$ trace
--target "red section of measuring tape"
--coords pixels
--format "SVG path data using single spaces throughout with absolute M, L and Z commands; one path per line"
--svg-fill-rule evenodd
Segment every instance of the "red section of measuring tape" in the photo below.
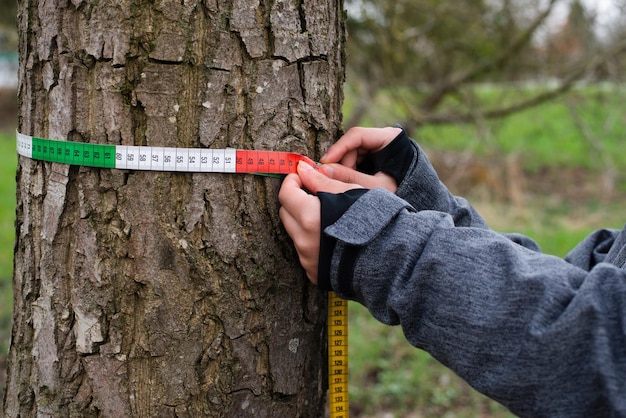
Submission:
M 248 157 L 248 153 L 253 151 L 241 150 L 236 150 L 236 173 L 245 173 L 249 172 L 248 169 L 249 165 L 251 167 L 255 160 L 254 158 L 250 157 L 250 160 Z
M 298 162 L 302 159 L 301 157 L 303 156 L 296 154 L 289 153 L 287 160 L 287 167 L 288 173 L 295 172 L 297 171 L 297 166 Z
M 297 166 L 299 161 L 305 161 L 319 171 L 321 171 L 321 167 L 309 158 L 300 154 L 289 152 L 254 150 L 236 150 L 236 173 L 255 173 L 278 174 L 297 173 Z

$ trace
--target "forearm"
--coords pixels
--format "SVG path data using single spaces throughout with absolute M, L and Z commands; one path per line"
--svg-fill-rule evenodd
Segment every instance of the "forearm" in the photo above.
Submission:
M 367 307 L 377 319 L 388 324 L 401 324 L 407 338 L 413 345 L 425 349 L 481 391 L 503 403 L 522 416 L 593 416 L 603 404 L 617 408 L 625 388 L 626 368 L 622 325 L 615 318 L 626 318 L 626 281 L 623 270 L 602 263 L 589 272 L 556 258 L 527 249 L 488 229 L 458 227 L 449 214 L 433 211 L 413 212 L 388 193 L 376 189 L 364 195 L 334 224 L 326 229 L 326 233 L 337 241 L 329 275 L 336 291 L 342 296 L 359 301 Z M 351 225 L 371 221 L 373 228 L 367 233 L 352 233 Z M 386 201 L 387 216 L 371 212 L 380 208 L 381 199 Z
M 365 158 L 358 168 L 361 171 L 370 174 L 380 171 L 392 176 L 396 181 L 398 187 L 396 194 L 410 204 L 417 210 L 434 210 L 450 214 L 457 226 L 465 226 L 486 227 L 484 220 L 471 206 L 465 199 L 454 196 L 440 180 L 438 176 L 424 151 L 403 131 L 384 149 Z
M 409 139 L 412 149 L 413 161 L 405 177 L 399 184 L 396 194 L 407 201 L 418 210 L 434 210 L 450 214 L 457 226 L 469 226 L 487 228 L 486 222 L 464 198 L 454 196 L 440 180 L 432 165 L 424 152 L 417 143 Z

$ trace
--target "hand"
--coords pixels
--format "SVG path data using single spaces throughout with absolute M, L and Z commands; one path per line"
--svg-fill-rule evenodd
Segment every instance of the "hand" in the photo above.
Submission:
M 307 193 L 304 188 L 315 194 L 319 192 L 341 193 L 354 188 L 362 188 L 357 184 L 350 184 L 331 179 L 318 172 L 305 162 L 299 162 L 298 167 L 298 174 L 290 174 L 284 179 L 278 196 L 281 204 L 279 215 L 287 232 L 293 240 L 301 265 L 305 270 L 308 278 L 313 284 L 317 284 L 320 239 L 321 229 L 321 205 L 319 199 L 314 195 Z
M 403 131 L 399 128 L 392 127 L 380 128 L 365 128 L 355 127 L 350 129 L 334 144 L 328 150 L 321 160 L 324 165 L 324 171 L 333 179 L 348 183 L 357 183 L 367 188 L 384 188 L 395 194 L 398 185 L 393 177 L 381 172 L 370 175 L 355 170 L 358 163 L 362 161 L 365 155 L 382 150 Z

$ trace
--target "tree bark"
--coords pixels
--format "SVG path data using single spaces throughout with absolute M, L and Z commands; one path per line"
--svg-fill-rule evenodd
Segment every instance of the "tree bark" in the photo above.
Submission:
M 7 417 L 106 416 L 169 417 L 317 417 L 323 415 L 325 387 L 325 296 L 307 283 L 290 242 L 280 227 L 276 195 L 281 181 L 248 175 L 145 172 L 74 167 L 19 158 L 13 324 L 4 412 Z M 316 159 L 340 132 L 344 61 L 344 21 L 342 1 L 300 0 L 124 0 L 113 2 L 70 0 L 21 0 L 17 6 L 20 41 L 19 131 L 39 137 L 124 145 L 265 149 L 302 152 Z

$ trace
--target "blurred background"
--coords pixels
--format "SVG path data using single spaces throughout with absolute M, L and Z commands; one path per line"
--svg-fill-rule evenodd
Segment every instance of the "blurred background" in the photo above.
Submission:
M 626 0 L 345 0 L 349 27 L 344 112 L 345 127 L 402 124 L 429 155 L 441 177 L 454 193 L 466 196 L 497 231 L 521 232 L 535 239 L 547 253 L 563 256 L 590 231 L 602 227 L 620 228 L 624 222 L 623 203 L 626 196 L 626 160 L 622 156 L 626 142 L 626 88 L 623 83 L 626 60 Z M 350 384 L 351 412 L 354 417 L 511 417 L 503 407 L 481 396 L 426 354 L 409 346 L 399 329 L 379 325 L 360 306 L 350 304 Z M 17 37 L 15 27 L 16 1 L 0 0 L 0 400 L 5 382 L 5 361 L 10 335 L 11 286 L 14 231 L 16 156 L 14 134 L 17 123 Z
M 16 27 L 16 1 L 0 0 L 0 405 L 2 404 L 6 375 L 6 358 L 10 341 L 12 297 L 11 287 L 13 266 L 13 254 L 15 203 L 15 179 L 16 157 L 14 134 L 17 124 L 17 85 L 18 47 Z M 0 406 L 0 418 L 4 414 Z

